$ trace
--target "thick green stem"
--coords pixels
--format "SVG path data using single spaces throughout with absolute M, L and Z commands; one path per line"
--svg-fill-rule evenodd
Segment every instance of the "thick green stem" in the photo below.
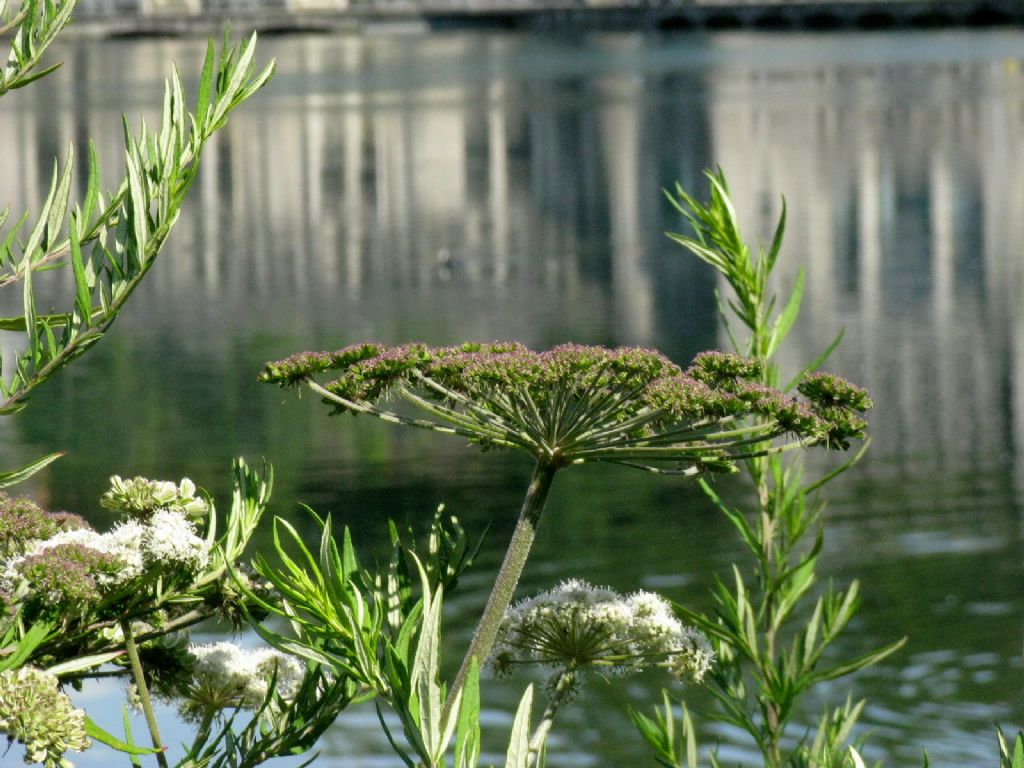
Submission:
M 551 484 L 559 465 L 549 460 L 539 459 L 522 505 L 521 511 L 504 559 L 468 649 L 446 700 L 441 723 L 447 723 L 452 715 L 451 706 L 464 685 L 474 657 L 481 667 L 489 656 L 497 637 L 500 626 L 511 600 L 528 557 Z
M 156 756 L 160 768 L 169 768 L 159 730 L 138 652 L 138 648 L 132 630 L 130 620 L 123 620 L 121 624 L 134 680 L 152 741 L 154 747 L 157 751 Z

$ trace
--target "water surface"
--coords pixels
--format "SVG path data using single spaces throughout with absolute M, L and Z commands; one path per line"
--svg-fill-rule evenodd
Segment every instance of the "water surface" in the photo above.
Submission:
M 830 488 L 822 578 L 863 583 L 863 606 L 838 649 L 850 655 L 906 635 L 908 647 L 884 665 L 828 686 L 799 717 L 810 725 L 826 702 L 867 696 L 868 754 L 892 765 L 919 765 L 925 747 L 937 767 L 993 764 L 993 721 L 1011 730 L 1023 723 L 1021 649 L 1024 597 L 1020 524 L 1024 422 L 1021 244 L 1024 240 L 1024 33 L 1005 31 L 843 35 L 589 36 L 571 40 L 478 32 L 399 37 L 282 37 L 263 40 L 260 55 L 278 59 L 278 75 L 209 148 L 202 177 L 161 261 L 106 341 L 2 425 L 4 465 L 62 448 L 69 453 L 30 488 L 52 507 L 94 513 L 108 475 L 190 476 L 226 503 L 231 457 L 267 458 L 276 468 L 275 513 L 296 516 L 297 500 L 345 520 L 368 553 L 383 552 L 387 516 L 419 527 L 441 501 L 476 534 L 491 524 L 480 565 L 452 603 L 451 662 L 457 659 L 509 533 L 531 467 L 514 455 L 480 455 L 456 441 L 351 419 L 328 419 L 321 406 L 254 382 L 263 360 L 370 338 L 386 342 L 513 338 L 539 348 L 566 341 L 654 346 L 684 364 L 697 351 L 727 343 L 714 311 L 715 276 L 662 235 L 684 226 L 660 192 L 676 183 L 702 193 L 702 169 L 722 166 L 750 236 L 767 237 L 785 194 L 791 217 L 778 282 L 786 290 L 806 268 L 806 306 L 782 362 L 792 371 L 845 332 L 830 368 L 868 386 L 876 401 L 869 458 Z M 572 575 L 627 591 L 646 586 L 695 606 L 708 606 L 707 588 L 744 553 L 726 523 L 685 483 L 628 472 L 581 469 L 560 476 L 521 591 L 528 594 Z M 6 98 L 0 115 L 2 199 L 20 211 L 45 195 L 52 156 L 94 138 L 111 184 L 120 158 L 120 114 L 156 116 L 166 64 L 173 57 L 193 84 L 203 46 L 197 41 L 78 42 L 60 49 L 67 66 L 37 86 Z M 552 765 L 645 765 L 651 762 L 623 714 L 624 703 L 654 702 L 663 681 L 653 676 L 614 687 L 597 681 L 559 725 L 551 749 Z M 322 765 L 344 768 L 396 765 L 369 709 L 342 719 L 325 740 Z M 522 680 L 488 687 L 487 746 L 497 763 Z M 731 760 L 752 759 L 750 743 L 713 724 L 703 732 Z M 104 759 L 97 750 L 76 762 L 97 767 Z M 8 334 L 6 355 L 21 342 Z

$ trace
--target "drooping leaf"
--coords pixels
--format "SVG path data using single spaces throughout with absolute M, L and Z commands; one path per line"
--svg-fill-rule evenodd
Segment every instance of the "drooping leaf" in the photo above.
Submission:
M 20 468 L 9 472 L 0 472 L 0 488 L 6 488 L 21 482 L 35 474 L 50 464 L 64 455 L 63 451 L 50 454 Z
M 105 730 L 86 714 L 85 721 L 85 730 L 88 736 L 98 742 L 124 753 L 131 755 L 152 755 L 166 750 L 149 747 L 141 747 L 122 740 Z

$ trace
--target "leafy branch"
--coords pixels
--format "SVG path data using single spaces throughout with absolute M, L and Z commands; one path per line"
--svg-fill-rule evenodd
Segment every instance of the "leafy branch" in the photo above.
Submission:
M 137 135 L 124 123 L 125 179 L 108 201 L 100 191 L 99 169 L 94 147 L 90 146 L 88 182 L 83 203 L 68 207 L 74 157 L 71 151 L 62 170 L 55 162 L 50 188 L 40 212 L 25 240 L 19 239 L 27 220 L 27 214 L 12 228 L 0 245 L 0 288 L 23 282 L 23 316 L 0 320 L 2 328 L 24 330 L 28 339 L 28 349 L 17 356 L 11 378 L 0 382 L 0 416 L 21 409 L 32 390 L 97 342 L 106 332 L 152 265 L 168 236 L 197 173 L 201 151 L 212 134 L 225 123 L 229 113 L 266 83 L 273 73 L 273 61 L 257 74 L 253 62 L 255 35 L 238 49 L 225 44 L 218 54 L 211 42 L 207 49 L 194 112 L 186 112 L 184 91 L 176 68 L 166 82 L 160 130 L 149 132 L 144 123 Z M 41 269 L 69 264 L 73 270 L 75 291 L 73 306 L 66 313 L 39 313 L 33 276 Z M 67 236 L 61 236 L 67 222 Z
M 829 585 L 814 598 L 817 565 L 824 538 L 822 515 L 825 503 L 816 494 L 823 485 L 852 466 L 862 456 L 867 444 L 850 460 L 817 481 L 805 481 L 800 465 L 776 455 L 753 456 L 743 464 L 757 499 L 753 515 L 728 505 L 707 483 L 701 483 L 706 495 L 732 524 L 751 557 L 748 575 L 735 564 L 730 579 L 718 580 L 712 591 L 714 613 L 708 616 L 677 605 L 677 614 L 711 636 L 719 660 L 711 672 L 711 689 L 719 706 L 712 716 L 748 733 L 762 752 L 766 768 L 824 768 L 841 765 L 851 758 L 846 745 L 864 702 L 849 703 L 825 712 L 812 739 L 799 740 L 789 751 L 782 745 L 803 696 L 815 684 L 845 676 L 896 653 L 906 640 L 900 640 L 852 660 L 826 665 L 826 652 L 856 614 L 860 587 L 855 581 L 844 591 Z M 761 384 L 779 387 L 779 371 L 772 359 L 797 319 L 803 295 L 805 273 L 800 269 L 790 295 L 782 301 L 770 288 L 771 275 L 781 250 L 787 216 L 784 202 L 770 245 L 751 249 L 742 236 L 723 174 L 708 174 L 711 198 L 705 204 L 679 188 L 668 198 L 691 224 L 692 235 L 668 235 L 723 275 L 732 295 L 726 299 L 717 294 L 718 313 L 734 349 L 761 362 Z M 635 713 L 634 720 L 664 766 L 683 766 L 675 738 L 671 706 L 652 719 Z M 840 342 L 842 334 L 780 389 L 786 391 L 795 386 L 803 394 L 823 383 L 824 402 L 837 397 L 842 386 L 810 373 L 823 363 Z M 684 710 L 690 765 L 695 741 Z M 793 625 L 795 615 L 809 615 L 802 627 Z M 736 320 L 748 332 L 742 339 L 734 327 Z
M 26 0 L 16 12 L 8 11 L 8 0 L 0 0 L 0 36 L 15 30 L 6 62 L 0 73 L 0 97 L 12 90 L 21 88 L 59 68 L 59 63 L 40 69 L 36 69 L 45 51 L 70 20 L 77 0 Z

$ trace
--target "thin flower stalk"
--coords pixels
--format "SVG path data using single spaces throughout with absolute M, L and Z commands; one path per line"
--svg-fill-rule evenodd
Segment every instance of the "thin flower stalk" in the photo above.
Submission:
M 549 701 L 535 730 L 530 740 L 529 751 L 529 767 L 535 765 L 554 724 L 555 716 L 562 706 L 572 701 L 575 690 L 578 684 L 576 671 L 574 667 L 570 666 L 559 673 L 550 693 Z
M 151 738 L 153 746 L 156 750 L 156 758 L 160 768 L 168 768 L 168 763 L 164 752 L 165 748 L 160 733 L 147 683 L 130 621 L 126 620 L 121 622 L 121 626 L 129 659 L 133 679 Z

